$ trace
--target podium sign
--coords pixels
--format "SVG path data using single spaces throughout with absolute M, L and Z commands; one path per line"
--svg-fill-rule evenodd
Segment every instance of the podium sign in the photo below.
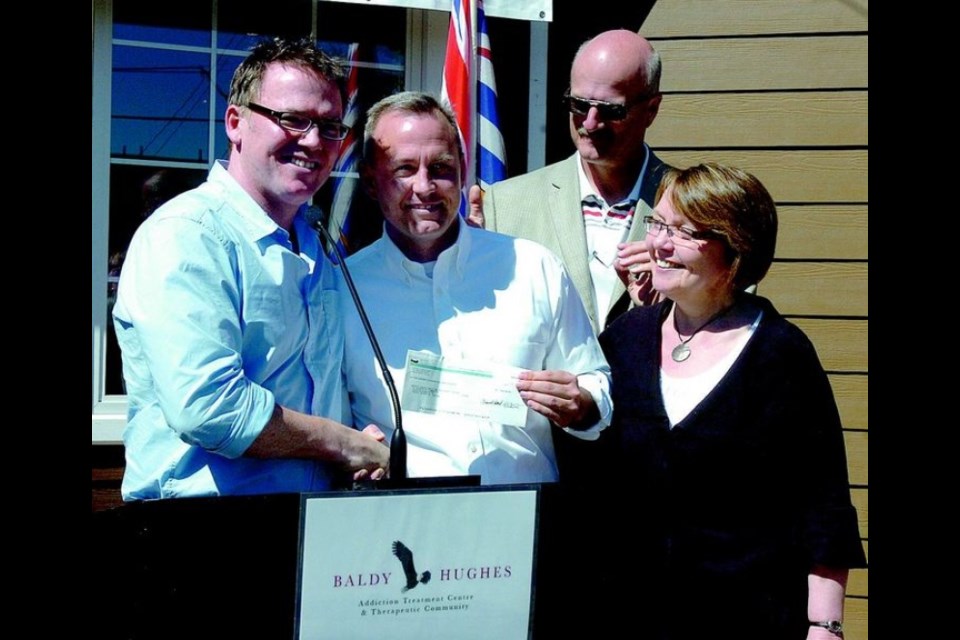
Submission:
M 539 488 L 533 484 L 504 487 L 340 495 L 334 494 L 305 494 L 302 500 L 296 637 L 302 639 L 417 639 L 436 637 L 464 639 L 530 638 L 531 610 Z

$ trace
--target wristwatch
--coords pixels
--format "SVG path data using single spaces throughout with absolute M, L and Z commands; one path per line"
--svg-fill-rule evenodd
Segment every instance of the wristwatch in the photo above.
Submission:
M 835 636 L 842 638 L 843 636 L 843 625 L 841 621 L 837 620 L 830 620 L 826 621 L 808 621 L 810 625 L 824 628 Z

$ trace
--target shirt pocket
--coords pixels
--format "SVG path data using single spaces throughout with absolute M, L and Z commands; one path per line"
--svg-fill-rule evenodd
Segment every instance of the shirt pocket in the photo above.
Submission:
M 243 333 L 247 354 L 257 352 L 260 358 L 269 359 L 277 350 L 286 351 L 285 345 L 298 338 L 289 331 L 303 325 L 303 302 L 297 295 L 292 298 L 280 287 L 271 283 L 255 284 L 247 290 L 243 310 Z

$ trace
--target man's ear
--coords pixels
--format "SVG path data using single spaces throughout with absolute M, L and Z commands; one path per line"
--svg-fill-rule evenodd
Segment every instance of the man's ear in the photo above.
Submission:
M 239 150 L 240 146 L 240 142 L 242 137 L 241 132 L 244 120 L 243 116 L 240 111 L 241 108 L 236 105 L 229 105 L 225 113 L 225 127 L 228 138 L 234 147 Z
M 657 95 L 649 99 L 648 105 L 646 111 L 647 123 L 645 128 L 649 128 L 653 123 L 658 114 L 663 95 L 658 93 Z
M 362 158 L 359 163 L 360 182 L 364 192 L 374 201 L 378 202 L 377 192 L 372 169 L 366 158 Z

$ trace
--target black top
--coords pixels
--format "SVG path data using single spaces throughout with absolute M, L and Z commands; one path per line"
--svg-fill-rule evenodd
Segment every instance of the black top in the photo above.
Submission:
M 660 389 L 660 328 L 671 302 L 632 310 L 613 323 L 599 338 L 612 370 L 613 424 L 603 435 L 615 461 L 607 467 L 618 474 L 608 511 L 609 525 L 622 535 L 628 531 L 632 549 L 614 548 L 609 558 L 609 585 L 619 600 L 629 593 L 628 615 L 635 623 L 641 611 L 651 638 L 711 637 L 719 632 L 737 637 L 802 638 L 806 635 L 807 574 L 814 564 L 845 568 L 866 566 L 854 508 L 851 504 L 841 423 L 829 383 L 810 341 L 798 328 L 784 319 L 765 298 L 747 297 L 763 311 L 762 321 L 735 362 L 717 385 L 689 415 L 670 429 Z

